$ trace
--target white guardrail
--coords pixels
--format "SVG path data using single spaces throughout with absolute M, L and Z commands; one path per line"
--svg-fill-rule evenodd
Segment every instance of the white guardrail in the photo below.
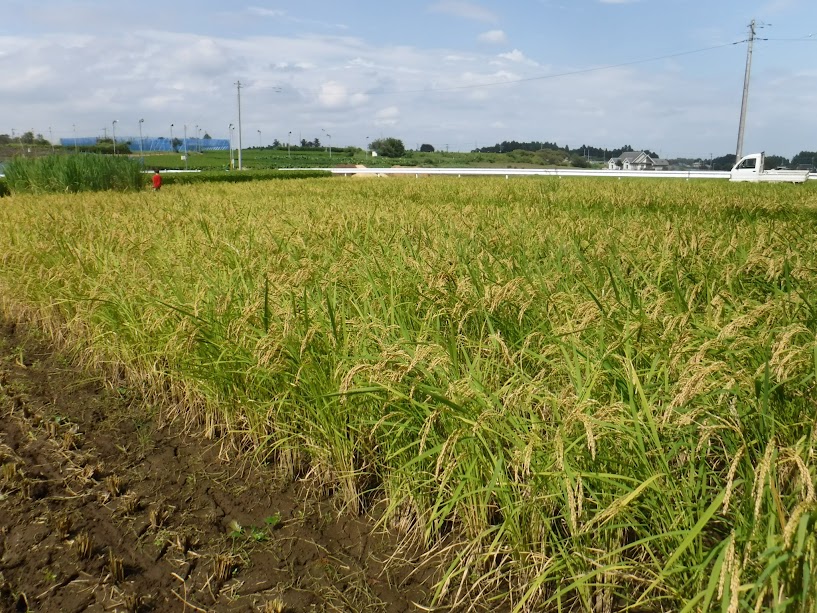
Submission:
M 412 175 L 416 177 L 433 175 L 464 176 L 503 176 L 507 178 L 514 176 L 592 177 L 623 178 L 681 178 L 685 179 L 696 178 L 729 179 L 729 172 L 713 171 L 618 171 L 591 169 L 531 168 L 520 169 L 516 168 L 429 168 L 407 167 L 395 167 L 391 168 L 327 168 L 335 175 L 353 175 L 357 174 L 372 175 Z
M 402 167 L 398 168 L 293 168 L 287 170 L 317 170 L 328 171 L 336 175 L 348 176 L 357 174 L 380 175 L 415 175 L 415 177 L 434 175 L 463 176 L 504 176 L 508 178 L 514 176 L 594 177 L 621 178 L 661 178 L 692 179 L 728 179 L 730 175 L 729 171 L 620 171 L 577 169 L 510 169 L 488 168 L 431 168 Z M 186 170 L 171 169 L 160 171 L 164 173 L 189 173 L 202 172 L 197 169 Z M 810 173 L 809 180 L 817 180 L 817 173 Z M 5 176 L 0 172 L 0 178 Z M 147 174 L 153 170 L 146 170 Z
M 439 175 L 458 176 L 503 176 L 507 178 L 515 176 L 594 177 L 619 178 L 649 178 L 702 179 L 729 179 L 730 171 L 712 171 L 702 170 L 680 171 L 616 171 L 596 169 L 562 169 L 556 168 L 542 169 L 462 168 L 433 168 L 399 167 L 397 168 L 333 168 L 321 169 L 330 171 L 336 175 L 346 176 L 359 174 L 366 175 L 414 175 L 417 179 L 421 176 Z M 809 178 L 817 181 L 817 173 L 812 173 Z

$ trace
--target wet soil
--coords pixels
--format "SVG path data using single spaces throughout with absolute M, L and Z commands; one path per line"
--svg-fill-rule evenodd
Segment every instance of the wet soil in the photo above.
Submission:
M 267 611 L 415 611 L 430 600 L 431 571 L 418 572 L 417 560 L 388 561 L 396 543 L 375 530 L 373 521 L 338 513 L 331 499 L 317 499 L 304 483 L 282 483 L 272 472 L 240 462 L 221 462 L 218 443 L 188 435 L 128 397 L 127 390 L 112 390 L 96 378 L 75 368 L 23 327 L 0 321 L 0 611 Z

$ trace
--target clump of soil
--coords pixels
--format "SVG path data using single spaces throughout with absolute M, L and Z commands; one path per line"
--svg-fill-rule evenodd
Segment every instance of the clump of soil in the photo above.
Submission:
M 396 544 L 377 534 L 365 519 L 337 515 L 330 500 L 317 501 L 296 484 L 281 484 L 270 471 L 220 462 L 217 444 L 186 435 L 171 425 L 157 426 L 158 418 L 127 398 L 127 390 L 110 391 L 100 381 L 71 367 L 65 360 L 12 324 L 0 322 L 0 610 L 72 612 L 85 611 L 410 611 L 430 600 L 431 571 L 418 572 L 417 560 L 387 563 Z

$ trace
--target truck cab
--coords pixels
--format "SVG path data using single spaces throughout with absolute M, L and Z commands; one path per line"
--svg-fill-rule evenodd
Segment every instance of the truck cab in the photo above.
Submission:
M 730 181 L 737 182 L 780 182 L 803 183 L 809 179 L 809 171 L 777 169 L 765 170 L 765 152 L 746 155 L 736 162 L 730 173 Z

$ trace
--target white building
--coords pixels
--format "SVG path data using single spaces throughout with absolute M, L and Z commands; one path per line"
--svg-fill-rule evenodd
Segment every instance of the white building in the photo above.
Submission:
M 642 170 L 669 170 L 669 163 L 666 159 L 653 158 L 646 153 L 642 151 L 640 152 L 625 152 L 616 158 L 611 158 L 608 162 L 608 168 L 611 170 Z

